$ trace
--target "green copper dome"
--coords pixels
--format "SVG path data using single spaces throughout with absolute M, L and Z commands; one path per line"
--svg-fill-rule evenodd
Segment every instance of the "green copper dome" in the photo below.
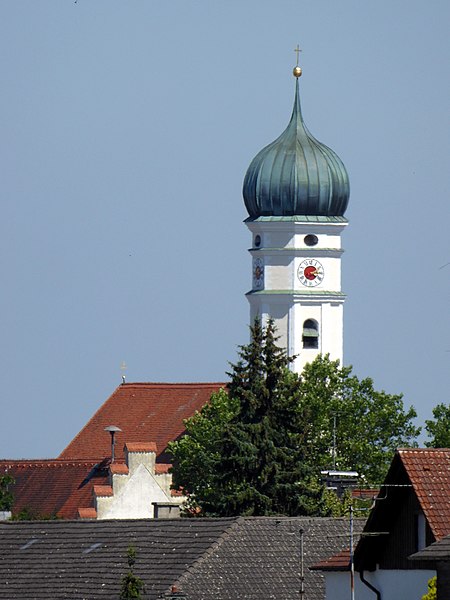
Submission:
M 287 127 L 280 137 L 260 151 L 252 161 L 245 176 L 243 188 L 244 201 L 250 217 L 307 215 L 324 216 L 343 216 L 348 204 L 350 190 L 347 172 L 342 162 L 335 152 L 314 138 L 304 124 L 301 112 L 299 92 L 299 83 L 297 77 L 294 107 L 291 119 Z

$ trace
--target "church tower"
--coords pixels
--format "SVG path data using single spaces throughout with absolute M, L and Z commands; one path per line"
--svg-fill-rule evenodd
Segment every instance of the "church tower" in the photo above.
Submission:
M 299 372 L 319 354 L 330 354 L 330 359 L 343 361 L 343 306 L 345 297 L 341 290 L 341 234 L 348 223 L 344 216 L 349 197 L 349 181 L 345 167 L 335 152 L 314 138 L 304 124 L 300 106 L 299 78 L 303 72 L 297 64 L 293 72 L 296 82 L 294 106 L 290 121 L 284 132 L 273 142 L 261 150 L 252 161 L 245 176 L 243 194 L 249 216 L 245 221 L 252 235 L 252 290 L 246 294 L 250 304 L 251 323 L 257 316 L 263 321 L 273 317 L 280 337 L 279 344 L 285 347 L 289 356 L 296 356 L 292 369 Z

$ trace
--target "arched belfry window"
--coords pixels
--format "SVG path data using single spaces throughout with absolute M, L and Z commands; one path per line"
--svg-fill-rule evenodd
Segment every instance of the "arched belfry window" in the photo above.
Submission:
M 306 319 L 303 324 L 303 330 L 302 334 L 303 348 L 307 349 L 309 348 L 313 349 L 317 349 L 318 347 L 319 336 L 318 323 L 315 319 Z

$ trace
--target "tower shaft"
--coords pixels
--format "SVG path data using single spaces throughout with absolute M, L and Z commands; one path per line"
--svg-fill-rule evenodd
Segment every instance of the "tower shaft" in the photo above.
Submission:
M 343 361 L 343 306 L 345 297 L 341 290 L 341 234 L 348 223 L 344 217 L 260 217 L 256 219 L 247 219 L 246 223 L 252 234 L 252 289 L 247 295 L 250 305 L 251 322 L 257 317 L 264 321 L 271 317 L 277 326 L 280 346 L 285 347 L 289 356 L 294 357 L 293 368 L 296 372 L 301 372 L 306 363 L 311 362 L 319 354 L 329 354 L 332 360 Z

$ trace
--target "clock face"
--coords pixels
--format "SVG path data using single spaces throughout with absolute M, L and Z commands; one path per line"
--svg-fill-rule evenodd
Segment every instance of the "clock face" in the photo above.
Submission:
M 324 276 L 324 270 L 322 264 L 318 260 L 312 259 L 304 259 L 300 264 L 297 273 L 298 278 L 302 284 L 307 287 L 314 287 L 318 285 L 323 282 Z
M 256 258 L 253 262 L 253 289 L 262 289 L 264 282 L 264 264 L 262 258 Z

